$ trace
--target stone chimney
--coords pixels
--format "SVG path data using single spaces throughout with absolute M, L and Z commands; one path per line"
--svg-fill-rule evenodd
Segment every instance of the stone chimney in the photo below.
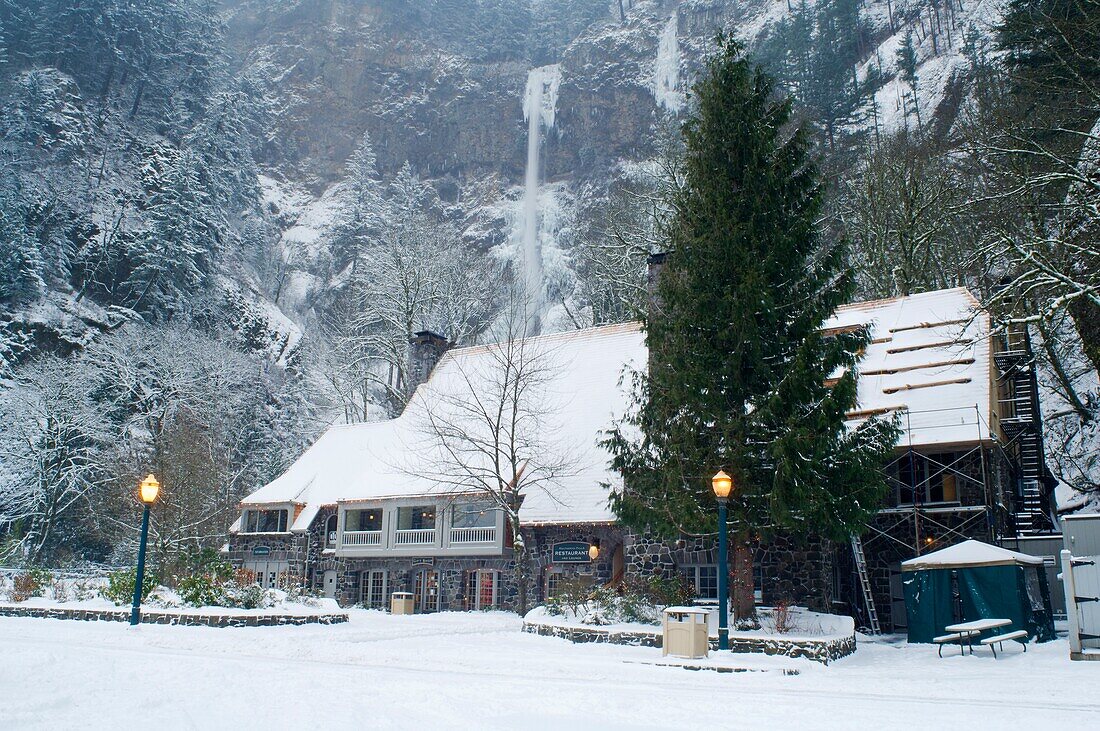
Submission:
M 424 330 L 415 333 L 409 342 L 408 351 L 408 360 L 406 374 L 406 392 L 411 395 L 415 390 L 417 386 L 427 380 L 435 366 L 443 355 L 452 345 L 445 336 L 430 331 Z
M 665 266 L 669 253 L 667 252 L 657 252 L 659 253 L 650 254 L 647 259 L 647 279 L 648 305 L 651 310 L 657 309 L 659 303 L 657 291 L 658 281 L 659 277 Z

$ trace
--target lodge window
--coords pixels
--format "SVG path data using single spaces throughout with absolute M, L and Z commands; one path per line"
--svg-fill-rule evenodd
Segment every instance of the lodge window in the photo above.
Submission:
M 556 597 L 561 587 L 561 583 L 563 579 L 563 573 L 560 571 L 552 571 L 546 575 L 546 598 L 549 599 Z
M 287 531 L 288 521 L 288 510 L 284 509 L 277 510 L 249 510 L 245 511 L 242 523 L 244 533 L 279 533 Z
M 497 604 L 498 582 L 498 572 L 490 569 L 479 569 L 466 572 L 464 591 L 464 608 L 468 610 L 486 610 L 496 608 Z
M 457 504 L 451 510 L 451 528 L 465 528 L 494 527 L 496 523 L 496 514 L 498 509 L 490 503 L 485 501 Z
M 388 579 L 386 570 L 376 569 L 361 572 L 360 597 L 360 602 L 365 608 L 385 609 L 388 603 Z
M 251 575 L 254 583 L 265 588 L 285 588 L 289 582 L 289 561 L 246 561 L 242 567 Z
M 325 545 L 326 549 L 335 549 L 336 545 L 338 522 L 338 516 L 334 514 L 326 520 L 326 527 L 325 536 L 326 534 Z
M 684 573 L 686 582 L 691 589 L 695 598 L 701 600 L 718 600 L 718 570 L 716 565 L 685 566 Z
M 949 503 L 958 502 L 958 493 L 956 475 L 946 467 L 956 461 L 956 455 L 951 453 L 924 455 L 916 453 L 908 453 L 901 456 L 896 462 L 897 505 L 907 505 L 933 503 Z
M 382 531 L 382 509 L 364 509 L 362 510 L 350 510 L 346 512 L 345 523 L 345 531 Z
M 398 508 L 397 523 L 397 530 L 417 530 L 434 529 L 436 525 L 436 506 L 410 506 Z

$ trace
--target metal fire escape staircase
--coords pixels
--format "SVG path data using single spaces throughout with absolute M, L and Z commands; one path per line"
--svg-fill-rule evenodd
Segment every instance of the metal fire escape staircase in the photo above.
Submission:
M 881 630 L 870 583 L 865 555 L 861 538 L 854 534 L 851 538 L 851 546 L 867 614 L 868 624 L 872 634 L 880 634 Z
M 1053 528 L 1047 505 L 1048 497 L 1044 482 L 1045 468 L 1037 381 L 1029 336 L 1026 330 L 1010 331 L 1003 339 L 1004 348 L 993 356 L 1009 397 L 1002 400 L 1002 406 L 1008 406 L 1001 420 L 1002 429 L 1011 442 L 1017 444 L 1018 458 L 1018 489 L 1015 514 L 1016 531 L 1018 535 L 1032 535 L 1049 533 Z

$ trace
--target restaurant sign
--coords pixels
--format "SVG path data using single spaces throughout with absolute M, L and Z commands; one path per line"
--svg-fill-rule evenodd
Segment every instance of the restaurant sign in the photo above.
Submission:
M 589 543 L 581 541 L 558 542 L 552 545 L 552 555 L 551 559 L 552 563 L 589 563 L 591 560 L 589 556 Z
M 252 554 L 256 556 L 265 556 L 271 554 L 271 547 L 264 545 L 257 545 L 252 548 Z

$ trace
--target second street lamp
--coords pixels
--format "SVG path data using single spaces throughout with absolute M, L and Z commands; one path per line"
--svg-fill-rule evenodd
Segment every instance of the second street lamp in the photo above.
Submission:
M 716 496 L 718 504 L 718 563 L 719 645 L 719 650 L 729 650 L 728 605 L 729 593 L 728 589 L 727 522 L 727 509 L 729 497 L 733 486 L 732 478 L 721 469 L 712 479 L 712 488 Z
M 139 493 L 141 501 L 144 505 L 133 600 L 130 621 L 130 625 L 138 625 L 140 621 L 140 611 L 144 578 L 144 569 L 150 514 L 150 507 L 158 497 L 160 485 L 151 472 L 140 484 Z

